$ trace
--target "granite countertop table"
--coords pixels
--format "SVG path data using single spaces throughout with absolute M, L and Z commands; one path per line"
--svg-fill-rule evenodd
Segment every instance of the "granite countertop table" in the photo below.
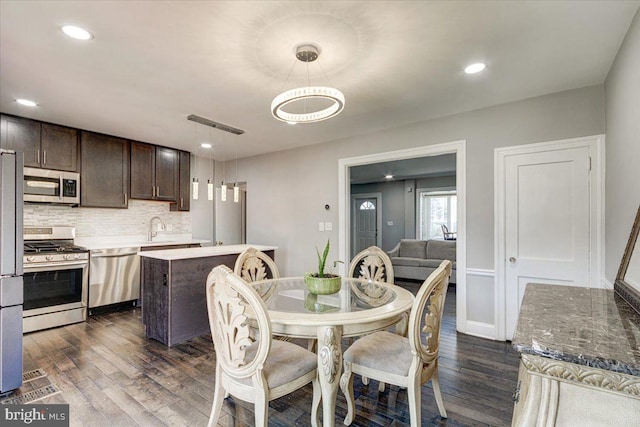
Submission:
M 636 376 L 640 376 L 640 315 L 634 309 L 611 290 L 569 286 L 537 284 L 527 284 L 514 337 L 512 341 L 513 346 L 518 352 L 536 355 L 557 360 Z

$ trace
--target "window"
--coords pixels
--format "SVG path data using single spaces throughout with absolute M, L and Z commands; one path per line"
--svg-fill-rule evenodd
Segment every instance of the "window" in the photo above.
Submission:
M 444 224 L 451 232 L 457 231 L 457 197 L 455 191 L 441 191 L 433 192 L 419 191 L 419 239 L 425 240 L 432 239 L 443 239 L 442 225 Z
M 375 210 L 375 206 L 372 202 L 368 201 L 366 201 L 362 203 L 359 208 L 361 210 Z

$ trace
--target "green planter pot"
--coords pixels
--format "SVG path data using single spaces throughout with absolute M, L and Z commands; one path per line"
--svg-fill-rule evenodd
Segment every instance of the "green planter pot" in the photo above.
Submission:
M 310 275 L 305 275 L 304 280 L 307 287 L 310 293 L 318 295 L 326 295 L 335 293 L 339 291 L 341 287 L 341 276 L 336 275 L 332 275 L 323 277 L 317 277 Z

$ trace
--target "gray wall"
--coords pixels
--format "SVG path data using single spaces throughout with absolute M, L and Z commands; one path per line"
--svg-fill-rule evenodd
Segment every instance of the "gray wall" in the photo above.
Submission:
M 640 13 L 638 11 L 605 81 L 606 99 L 606 193 L 605 218 L 606 223 L 605 264 L 605 278 L 613 284 L 640 200 Z
M 277 245 L 276 260 L 283 275 L 299 275 L 314 268 L 316 254 L 314 246 L 321 246 L 330 237 L 332 245 L 330 260 L 337 256 L 338 232 L 338 159 L 466 139 L 467 161 L 467 268 L 493 271 L 494 221 L 493 197 L 494 173 L 494 148 L 604 133 L 604 85 L 597 85 L 543 96 L 422 122 L 411 125 L 346 139 L 243 159 L 239 161 L 239 180 L 247 182 L 248 199 L 247 238 L 248 243 Z M 485 302 L 493 301 L 494 291 L 493 284 L 485 279 L 467 277 L 468 320 L 493 324 L 494 306 Z M 318 221 L 330 221 L 333 225 L 333 232 L 318 232 Z M 314 124 L 314 131 L 321 132 L 324 126 L 332 126 L 330 121 Z M 332 120 L 344 120 L 349 116 L 343 115 Z M 330 204 L 330 210 L 324 210 L 324 204 Z
M 338 159 L 343 158 L 466 139 L 467 143 L 467 216 L 468 268 L 493 269 L 493 164 L 494 148 L 604 133 L 604 87 L 599 85 L 539 97 L 432 120 L 408 126 L 327 143 L 263 155 L 239 160 L 239 180 L 247 182 L 249 211 L 247 221 L 248 242 L 280 245 L 279 265 L 283 270 L 283 274 L 300 274 L 313 266 L 315 258 L 314 244 L 325 242 L 328 236 L 337 247 L 337 211 Z M 332 221 L 334 225 L 332 232 L 318 232 L 318 221 Z M 332 208 L 327 211 L 323 206 L 328 203 Z

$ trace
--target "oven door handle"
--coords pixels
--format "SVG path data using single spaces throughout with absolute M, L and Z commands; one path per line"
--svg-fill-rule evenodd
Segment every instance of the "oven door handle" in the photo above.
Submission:
M 56 269 L 60 270 L 65 269 L 77 268 L 79 267 L 83 268 L 88 266 L 88 262 L 85 260 L 75 262 L 68 262 L 62 263 L 58 262 L 41 264 L 33 265 L 26 265 L 24 269 L 25 269 L 25 273 L 41 271 L 48 271 Z

